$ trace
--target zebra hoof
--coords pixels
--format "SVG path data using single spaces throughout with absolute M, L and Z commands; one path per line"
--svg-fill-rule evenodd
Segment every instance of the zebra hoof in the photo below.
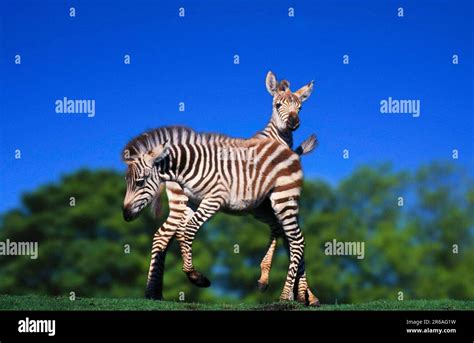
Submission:
M 202 288 L 206 288 L 210 286 L 211 284 L 210 280 L 202 274 L 194 270 L 194 271 L 187 273 L 188 278 L 192 284 L 193 283 L 196 286 Z
M 314 299 L 308 302 L 308 306 L 313 307 L 320 307 L 321 305 L 319 299 L 315 298 L 317 299 Z
M 313 307 L 320 307 L 321 305 L 319 299 L 313 294 L 309 288 L 308 288 L 306 292 L 306 295 L 307 305 Z
M 258 284 L 258 288 L 260 292 L 265 292 L 268 288 L 268 283 L 264 283 L 260 281 L 258 281 L 257 284 Z

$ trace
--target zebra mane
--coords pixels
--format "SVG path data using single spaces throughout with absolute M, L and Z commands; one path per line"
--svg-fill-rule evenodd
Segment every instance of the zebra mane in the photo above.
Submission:
M 285 80 L 281 80 L 278 84 L 277 89 L 280 91 L 285 91 L 289 90 L 290 83 L 288 82 L 290 81 Z
M 172 141 L 169 143 L 174 143 L 174 141 L 179 139 L 184 136 L 184 133 L 192 134 L 194 131 L 186 127 L 175 126 L 173 127 L 163 127 L 149 130 L 135 137 L 128 142 L 124 148 L 122 154 L 122 160 L 135 156 L 139 156 L 146 153 L 151 150 L 159 144 L 163 144 L 167 141 Z
M 214 133 L 199 133 L 185 126 L 171 126 L 167 127 L 161 127 L 147 131 L 134 138 L 128 142 L 122 152 L 122 160 L 125 161 L 128 159 L 140 156 L 147 153 L 158 145 L 168 142 L 171 144 L 177 144 L 191 142 L 198 144 L 214 141 L 222 141 L 245 142 L 241 139 L 233 138 L 222 134 Z

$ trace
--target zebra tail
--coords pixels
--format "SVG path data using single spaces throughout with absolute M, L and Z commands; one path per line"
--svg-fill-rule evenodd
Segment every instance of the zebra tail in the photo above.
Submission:
M 158 190 L 156 195 L 154 199 L 152 200 L 151 205 L 150 207 L 153 218 L 159 218 L 162 213 L 161 200 L 160 202 L 161 195 L 164 185 L 165 184 L 161 183 Z
M 318 145 L 318 141 L 316 136 L 313 133 L 312 135 L 302 142 L 294 151 L 299 155 L 304 155 L 309 153 L 314 150 L 314 148 Z

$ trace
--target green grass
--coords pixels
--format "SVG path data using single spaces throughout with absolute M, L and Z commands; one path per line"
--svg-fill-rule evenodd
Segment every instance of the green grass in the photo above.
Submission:
M 22 296 L 13 296 L 5 295 L 0 297 L 0 310 L 64 310 L 68 311 L 83 310 L 87 311 L 128 310 L 235 310 L 305 310 L 332 311 L 356 311 L 375 310 L 379 311 L 390 310 L 474 310 L 474 301 L 444 300 L 408 300 L 404 301 L 382 300 L 357 304 L 343 304 L 337 305 L 329 304 L 323 305 L 319 308 L 309 308 L 293 302 L 258 304 L 215 304 L 193 303 L 162 301 L 154 301 L 142 299 L 125 298 L 121 299 L 109 298 L 76 298 L 75 302 L 66 297 L 38 296 L 34 295 Z

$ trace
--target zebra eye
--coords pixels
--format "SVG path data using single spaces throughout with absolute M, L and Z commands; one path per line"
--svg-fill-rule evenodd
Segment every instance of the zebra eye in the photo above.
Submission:
M 275 106 L 277 110 L 281 108 L 282 105 L 279 103 L 278 102 Z
M 146 180 L 143 179 L 137 179 L 135 182 L 135 186 L 138 187 L 142 187 L 144 185 L 144 181 Z

